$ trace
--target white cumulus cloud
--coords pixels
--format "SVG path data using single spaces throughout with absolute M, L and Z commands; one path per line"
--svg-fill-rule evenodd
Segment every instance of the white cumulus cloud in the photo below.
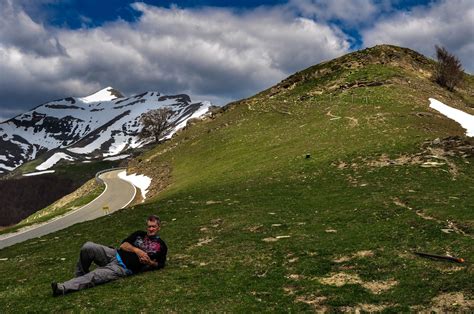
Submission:
M 428 56 L 435 57 L 434 48 L 435 44 L 443 46 L 460 58 L 465 69 L 470 73 L 474 73 L 474 62 L 472 56 L 474 56 L 474 1 L 470 0 L 444 0 L 425 6 L 416 7 L 407 12 L 400 12 L 381 19 L 371 28 L 362 31 L 362 35 L 365 46 L 372 46 L 377 44 L 386 43 L 412 48 Z
M 386 0 L 382 1 L 366 0 L 333 0 L 329 1 L 323 0 L 290 0 L 288 5 L 304 15 L 319 20 L 338 20 L 349 25 L 366 24 L 371 22 L 373 18 L 381 12 L 390 8 L 390 2 Z
M 337 28 L 300 16 L 290 14 L 284 6 L 258 8 L 250 11 L 216 8 L 182 9 L 176 7 L 164 8 L 138 3 L 132 5 L 133 9 L 141 13 L 140 17 L 134 22 L 119 20 L 93 28 L 69 29 L 50 26 L 36 22 L 10 0 L 0 0 L 2 6 L 8 9 L 0 11 L 0 20 L 6 20 L 14 26 L 0 27 L 0 107 L 21 107 L 26 110 L 45 101 L 67 96 L 84 96 L 106 86 L 112 86 L 127 94 L 151 90 L 167 93 L 187 93 L 202 100 L 209 100 L 222 104 L 228 101 L 250 96 L 276 83 L 294 72 L 322 61 L 342 55 L 349 50 L 348 37 Z

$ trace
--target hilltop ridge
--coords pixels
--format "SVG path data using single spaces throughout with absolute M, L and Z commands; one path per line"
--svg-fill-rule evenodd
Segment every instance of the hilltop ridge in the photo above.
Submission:
M 325 76 L 330 76 L 343 70 L 353 71 L 371 65 L 382 65 L 400 68 L 416 73 L 425 78 L 431 78 L 435 69 L 435 62 L 429 59 L 417 52 L 408 48 L 404 48 L 390 45 L 380 45 L 369 48 L 353 52 L 345 55 L 341 57 L 312 66 L 302 71 L 295 73 L 276 86 L 288 87 L 297 82 L 303 83 L 308 80 L 321 78 Z M 370 83 L 377 85 L 378 81 L 367 82 L 371 87 Z M 335 89 L 329 89 L 330 92 Z
M 297 72 L 269 89 L 265 90 L 253 97 L 268 97 L 272 98 L 279 94 L 291 94 L 293 89 L 306 85 L 310 86 L 307 91 L 296 90 L 301 99 L 324 94 L 351 93 L 357 88 L 378 86 L 395 84 L 411 86 L 415 88 L 423 88 L 432 93 L 441 92 L 460 105 L 458 98 L 470 108 L 474 108 L 474 94 L 472 90 L 474 79 L 473 75 L 465 74 L 465 82 L 456 89 L 458 97 L 453 98 L 454 94 L 446 92 L 433 81 L 436 62 L 411 49 L 390 45 L 378 45 L 373 47 L 353 52 L 332 60 L 326 61 Z

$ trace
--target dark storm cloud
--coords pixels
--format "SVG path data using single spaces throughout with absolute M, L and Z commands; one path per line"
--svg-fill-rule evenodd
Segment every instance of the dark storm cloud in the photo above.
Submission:
M 0 26 L 0 44 L 5 47 L 13 47 L 20 50 L 23 53 L 41 57 L 45 57 L 53 55 L 66 55 L 66 51 L 55 36 L 53 30 L 46 30 L 44 26 L 33 21 L 25 12 L 19 2 L 14 2 L 10 0 L 0 0 L 1 13 Z

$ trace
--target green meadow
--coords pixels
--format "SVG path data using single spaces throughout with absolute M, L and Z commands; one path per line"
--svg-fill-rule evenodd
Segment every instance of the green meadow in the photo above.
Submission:
M 466 85 L 452 94 L 432 82 L 433 62 L 411 51 L 391 46 L 380 46 L 324 63 L 297 73 L 278 85 L 249 98 L 228 105 L 206 120 L 195 123 L 164 144 L 157 145 L 130 162 L 129 171 L 152 176 L 164 166 L 172 170 L 165 187 L 145 201 L 94 221 L 78 224 L 61 231 L 0 250 L 0 308 L 2 312 L 254 312 L 371 311 L 398 312 L 431 310 L 470 311 L 474 309 L 473 292 L 474 171 L 473 140 L 464 136 L 465 130 L 429 107 L 429 96 L 472 114 L 474 109 L 468 105 L 473 79 L 468 76 Z M 51 297 L 50 282 L 68 280 L 72 275 L 80 247 L 87 241 L 116 246 L 133 231 L 144 228 L 146 215 L 154 213 L 163 219 L 161 235 L 169 247 L 167 266 L 159 271 L 141 274 L 58 298 Z M 457 256 L 467 261 L 462 263 L 419 257 L 414 252 Z

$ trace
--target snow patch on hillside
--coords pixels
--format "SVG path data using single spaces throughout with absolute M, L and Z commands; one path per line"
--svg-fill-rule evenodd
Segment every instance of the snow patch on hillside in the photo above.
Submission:
M 146 195 L 148 188 L 151 183 L 151 178 L 148 177 L 144 175 L 138 175 L 134 174 L 128 175 L 127 176 L 126 171 L 123 171 L 118 174 L 118 177 L 124 180 L 129 182 L 141 190 L 142 198 L 143 196 L 143 202 L 146 198 Z
M 35 176 L 49 173 L 53 173 L 56 171 L 54 170 L 44 170 L 46 171 L 41 171 L 30 173 L 23 174 L 23 176 Z
M 118 155 L 110 157 L 105 158 L 102 160 L 108 161 L 112 161 L 124 159 L 130 156 L 129 154 L 126 154 L 122 155 Z
M 457 109 L 450 107 L 439 101 L 433 98 L 429 98 L 430 102 L 430 107 L 438 111 L 447 117 L 459 123 L 462 127 L 466 129 L 466 135 L 470 137 L 474 137 L 474 116 Z
M 74 158 L 64 153 L 60 152 L 58 153 L 56 153 L 49 158 L 44 162 L 35 168 L 38 170 L 45 170 L 50 168 L 53 166 L 62 159 L 65 159 L 73 162 Z

